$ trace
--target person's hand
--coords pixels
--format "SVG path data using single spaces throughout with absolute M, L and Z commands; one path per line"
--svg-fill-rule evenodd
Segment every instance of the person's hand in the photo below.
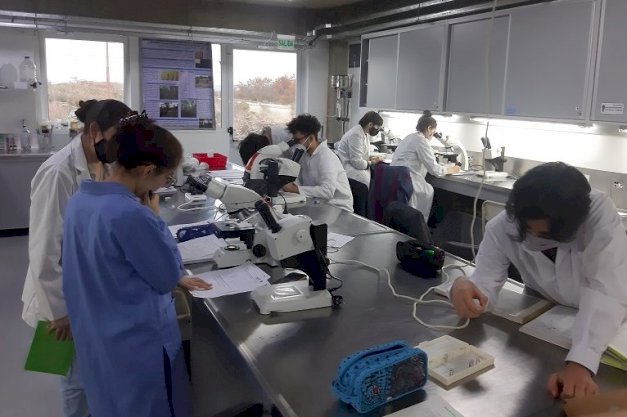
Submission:
M 299 189 L 297 185 L 296 184 L 292 182 L 293 183 L 289 183 L 283 186 L 283 191 L 291 193 L 299 193 Z
M 53 334 L 57 341 L 62 341 L 71 340 L 72 338 L 70 323 L 68 316 L 67 316 L 48 322 L 48 334 Z
M 450 294 L 451 301 L 456 312 L 460 317 L 467 318 L 476 318 L 486 311 L 488 299 L 471 281 L 465 278 L 458 278 L 455 281 L 451 289 Z
M 561 370 L 555 373 L 551 374 L 548 381 L 547 388 L 553 397 L 557 398 L 561 396 L 562 398 L 583 397 L 594 395 L 598 393 L 598 388 L 589 370 L 580 364 L 573 362 L 568 362 L 566 366 Z
M 461 167 L 457 165 L 453 165 L 453 166 L 447 169 L 447 174 L 452 174 L 460 172 Z
M 383 159 L 383 158 L 379 156 L 373 156 L 369 158 L 371 166 L 379 163 L 384 160 Z
M 148 207 L 158 216 L 159 214 L 159 195 L 155 193 L 151 192 L 149 192 L 144 195 L 141 200 L 142 200 L 142 204 L 146 205 Z
M 183 276 L 179 281 L 178 285 L 190 291 L 207 290 L 212 290 L 212 285 L 197 277 L 187 276 Z

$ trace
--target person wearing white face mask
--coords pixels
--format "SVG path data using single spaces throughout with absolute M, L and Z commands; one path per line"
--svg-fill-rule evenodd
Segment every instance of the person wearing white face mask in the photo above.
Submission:
M 317 118 L 308 114 L 302 114 L 292 120 L 288 125 L 288 129 L 293 136 L 294 143 L 305 147 L 305 153 L 300 160 L 301 170 L 297 183 L 290 183 L 284 186 L 283 190 L 287 192 L 298 193 L 309 199 L 321 199 L 337 207 L 353 212 L 353 199 L 346 173 L 339 159 L 327 145 L 326 140 L 319 142 L 318 135 L 322 127 Z
M 341 139 L 335 147 L 349 179 L 353 179 L 362 183 L 369 187 L 370 183 L 370 165 L 380 162 L 381 158 L 370 156 L 368 136 L 376 136 L 379 132 L 383 123 L 382 117 L 376 111 L 369 111 L 360 119 L 359 123 L 344 134 Z
M 31 199 L 29 229 L 29 265 L 22 296 L 23 307 L 22 318 L 30 326 L 35 327 L 38 321 L 47 321 L 49 330 L 59 340 L 72 339 L 72 334 L 62 287 L 61 249 L 62 245 L 63 218 L 66 204 L 70 198 L 78 189 L 81 182 L 87 179 L 102 180 L 105 172 L 105 163 L 109 163 L 105 155 L 104 146 L 116 133 L 119 120 L 128 115 L 131 109 L 123 103 L 110 99 L 81 101 L 75 113 L 78 118 L 85 126 L 84 130 L 67 145 L 45 161 L 38 170 L 31 182 Z M 67 376 L 61 378 L 62 405 L 65 417 L 84 417 L 89 415 L 88 409 L 81 379 L 77 367 L 73 364 Z
M 592 190 L 585 177 L 576 168 L 557 162 L 544 164 L 530 170 L 515 183 L 504 212 L 489 221 L 476 258 L 476 268 L 471 277 L 457 279 L 450 290 L 450 298 L 458 314 L 463 317 L 474 318 L 485 312 L 488 304 L 495 303 L 499 292 L 507 278 L 508 265 L 513 264 L 520 273 L 525 284 L 551 301 L 579 309 L 571 334 L 572 346 L 565 360 L 565 365 L 550 376 L 547 388 L 554 397 L 588 396 L 597 392 L 597 387 L 593 380 L 599 365 L 600 357 L 627 317 L 627 238 L 614 204 L 605 194 Z
M 391 166 L 404 166 L 409 168 L 413 187 L 413 193 L 408 204 L 422 213 L 426 222 L 429 217 L 433 200 L 433 187 L 426 181 L 425 177 L 427 173 L 436 176 L 441 176 L 454 173 L 459 172 L 460 168 L 456 165 L 446 168 L 438 164 L 433 151 L 429 143 L 437 127 L 437 123 L 430 111 L 426 110 L 420 118 L 416 127 L 417 132 L 409 135 L 402 140 L 393 155 Z

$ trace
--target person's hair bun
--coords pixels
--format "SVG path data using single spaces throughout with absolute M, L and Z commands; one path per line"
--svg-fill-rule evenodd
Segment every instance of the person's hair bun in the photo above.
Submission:
M 432 112 L 430 110 L 426 110 L 423 112 L 423 116 L 427 117 L 431 117 L 432 116 Z
M 80 122 L 85 123 L 88 114 L 90 109 L 97 103 L 98 103 L 98 100 L 92 99 L 91 100 L 83 101 L 84 100 L 79 101 L 79 107 L 75 112 L 76 117 L 77 117 Z

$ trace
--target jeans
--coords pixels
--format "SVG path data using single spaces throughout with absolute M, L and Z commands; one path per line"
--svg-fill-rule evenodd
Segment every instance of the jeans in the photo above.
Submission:
M 86 397 L 78 369 L 76 359 L 74 359 L 67 376 L 61 376 L 61 392 L 64 417 L 90 417 L 90 413 L 88 409 Z

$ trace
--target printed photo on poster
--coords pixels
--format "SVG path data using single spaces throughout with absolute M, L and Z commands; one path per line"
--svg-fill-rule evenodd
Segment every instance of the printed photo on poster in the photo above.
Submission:
M 211 129 L 213 128 L 213 124 L 211 120 L 209 119 L 199 119 L 199 128 L 202 129 Z
M 204 76 L 200 75 L 195 77 L 195 87 L 198 88 L 210 88 L 212 87 L 211 82 L 211 77 L 207 76 Z
M 162 100 L 178 100 L 178 86 L 160 86 L 159 91 L 159 99 Z
M 166 70 L 160 72 L 160 80 L 163 81 L 179 81 L 179 71 L 175 70 Z
M 159 117 L 164 118 L 175 118 L 179 116 L 178 111 L 178 106 L 179 108 L 178 102 L 161 102 L 159 106 Z
M 181 102 L 181 117 L 184 118 L 197 118 L 197 107 L 196 100 L 190 99 L 182 99 Z

